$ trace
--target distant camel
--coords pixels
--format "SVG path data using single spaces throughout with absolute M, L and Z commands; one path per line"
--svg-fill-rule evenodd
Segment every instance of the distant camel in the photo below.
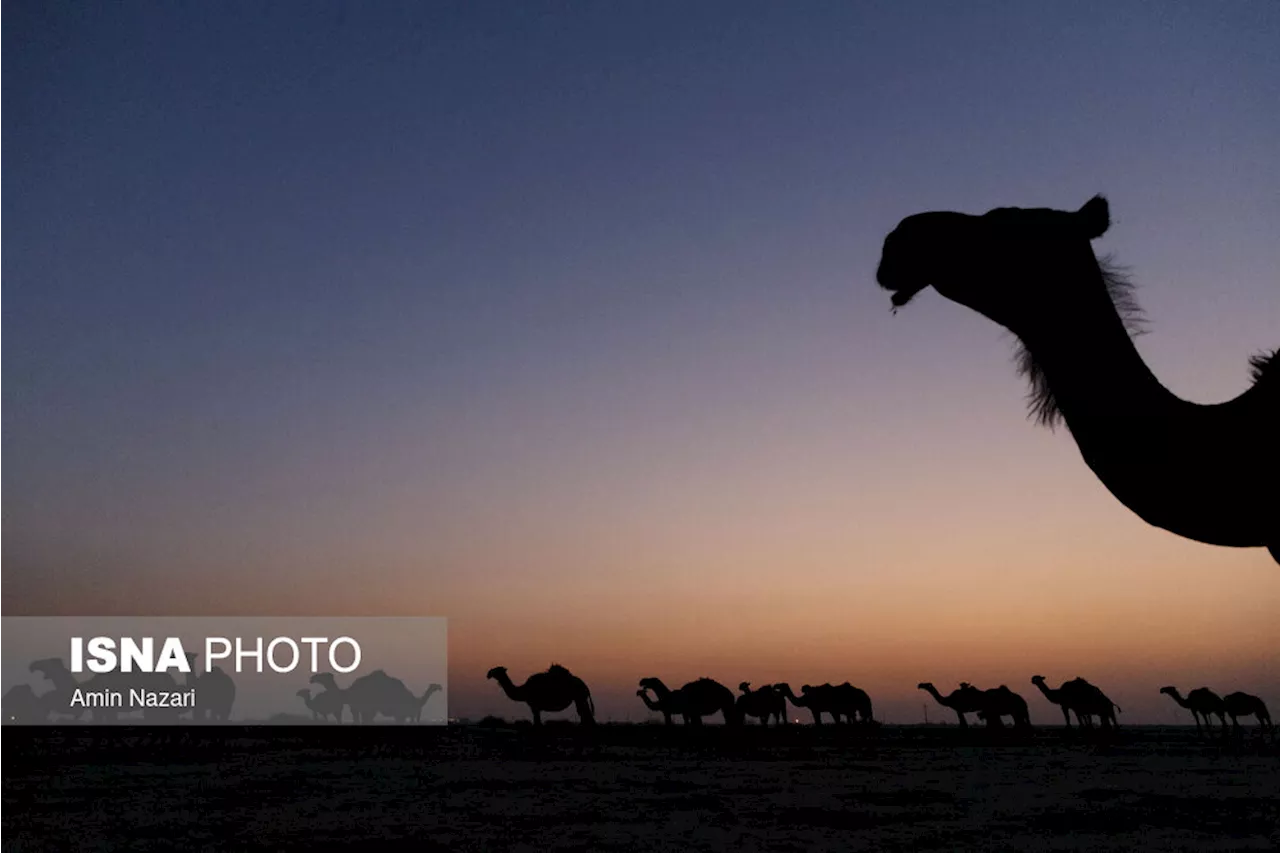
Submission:
M 675 691 L 670 690 L 659 678 L 649 677 L 639 680 L 640 692 L 648 708 L 662 711 L 669 721 L 671 715 L 681 715 L 686 725 L 701 725 L 703 717 L 717 713 L 721 714 L 726 725 L 734 725 L 741 722 L 734 695 L 728 688 L 713 679 L 703 677 L 687 683 Z M 657 698 L 655 703 L 649 702 L 646 692 L 651 689 Z
M 358 722 L 366 720 L 372 722 L 379 713 L 401 723 L 420 722 L 422 709 L 432 696 L 443 689 L 440 684 L 432 683 L 419 695 L 415 695 L 400 679 L 392 677 L 380 669 L 355 680 L 346 691 L 346 700 Z
M 1031 682 L 1036 685 L 1049 701 L 1061 707 L 1066 728 L 1071 728 L 1070 713 L 1074 712 L 1080 726 L 1092 726 L 1092 716 L 1100 716 L 1100 726 L 1116 725 L 1114 710 L 1119 708 L 1095 686 L 1080 678 L 1065 682 L 1056 690 L 1047 687 L 1043 676 L 1037 675 L 1032 677 Z
M 947 696 L 943 697 L 929 681 L 918 684 L 918 689 L 924 690 L 934 697 L 939 704 L 952 709 L 957 715 L 960 726 L 964 727 L 968 725 L 965 714 L 981 712 L 986 706 L 986 701 L 982 691 L 963 681 L 959 688 Z
M 414 708 L 414 718 L 415 722 L 421 721 L 421 712 L 423 708 L 433 694 L 438 692 L 442 692 L 444 688 L 440 683 L 430 683 L 421 695 L 415 698 L 410 694 Z
M 47 658 L 31 661 L 28 671 L 32 673 L 38 673 L 52 683 L 52 690 L 37 695 L 47 714 L 52 714 L 55 721 L 61 716 L 77 720 L 83 717 L 88 708 L 82 705 L 70 705 L 76 690 L 82 686 L 68 669 L 61 658 Z M 94 721 L 99 721 L 100 714 L 94 709 Z
M 1030 728 L 1029 710 L 1025 699 L 1005 685 L 999 687 L 982 691 L 983 706 L 977 713 L 978 719 L 986 721 L 989 727 L 1003 727 L 1002 716 L 1012 717 L 1015 728 Z
M 93 723 L 113 723 L 118 721 L 121 715 L 131 713 L 128 709 L 103 706 L 88 707 L 69 705 L 77 689 L 84 695 L 108 690 L 123 691 L 140 686 L 133 675 L 116 671 L 96 674 L 80 682 L 70 672 L 61 658 L 47 658 L 31 662 L 29 668 L 31 672 L 39 673 L 55 685 L 52 690 L 39 694 L 38 698 L 46 713 L 53 715 L 54 722 L 62 715 L 79 721 L 87 711 Z M 139 674 L 144 679 L 149 674 Z
M 296 695 L 302 698 L 307 708 L 312 711 L 313 719 L 326 722 L 331 715 L 339 724 L 342 719 L 342 712 L 344 704 L 340 699 L 340 691 L 323 690 L 313 696 L 308 688 L 304 688 L 297 691 Z
M 1231 717 L 1233 729 L 1239 730 L 1238 717 L 1256 716 L 1260 732 L 1270 732 L 1274 738 L 1274 727 L 1265 704 L 1261 698 L 1242 692 L 1234 692 L 1223 697 L 1223 706 L 1227 715 Z
M 836 711 L 847 718 L 849 723 L 859 722 L 866 724 L 874 722 L 872 714 L 872 705 L 869 695 L 864 691 L 852 685 L 847 681 L 832 688 L 832 695 Z
M 541 725 L 541 713 L 546 712 L 560 712 L 574 704 L 581 724 L 588 725 L 595 723 L 593 701 L 587 685 L 563 666 L 553 663 L 546 671 L 533 674 L 521 685 L 517 686 L 511 680 L 505 667 L 498 666 L 489 670 L 487 678 L 496 680 L 511 700 L 528 704 L 533 718 L 534 725 Z
M 219 667 L 215 666 L 207 673 L 200 673 L 197 666 L 198 655 L 189 651 L 186 655 L 191 672 L 186 676 L 186 685 L 195 689 L 197 707 L 191 710 L 193 720 L 197 722 L 209 721 L 220 722 L 229 722 L 231 709 L 235 701 L 236 691 L 234 680 Z
M 1206 687 L 1202 687 L 1191 690 L 1184 699 L 1174 686 L 1164 686 L 1159 692 L 1168 695 L 1181 706 L 1190 710 L 1196 723 L 1198 733 L 1202 733 L 1201 717 L 1204 718 L 1204 732 L 1212 733 L 1211 715 L 1217 715 L 1221 722 L 1223 734 L 1226 730 L 1225 708 L 1223 699 Z
M 6 691 L 0 703 L 3 710 L 3 719 L 6 724 L 33 724 L 47 721 L 48 709 L 46 705 L 28 684 L 18 684 Z
M 343 723 L 343 710 L 347 705 L 346 691 L 338 687 L 333 674 L 327 672 L 313 674 L 309 680 L 309 684 L 320 684 L 324 689 L 312 698 L 313 702 L 319 701 L 323 707 L 329 708 L 335 715 L 337 723 Z M 353 711 L 353 722 L 356 721 Z
M 743 681 L 739 686 L 741 693 L 737 699 L 737 714 L 744 719 L 749 716 L 759 719 L 764 726 L 768 726 L 770 720 L 774 719 L 778 725 L 786 723 L 786 697 L 772 685 L 765 685 L 754 691 L 750 690 L 750 683 Z
M 439 684 L 432 684 L 419 696 L 415 696 L 400 679 L 389 676 L 385 671 L 379 669 L 355 679 L 345 690 L 338 688 L 332 673 L 327 672 L 314 675 L 309 681 L 325 686 L 325 691 L 337 694 L 331 699 L 324 699 L 340 709 L 343 704 L 351 709 L 353 721 L 357 723 L 374 722 L 377 716 L 381 714 L 401 723 L 420 721 L 421 710 L 432 694 L 442 689 Z
M 1123 710 L 1099 688 L 1082 678 L 1078 677 L 1063 684 L 1061 689 L 1066 690 L 1081 711 L 1077 713 L 1078 720 L 1082 711 L 1084 725 L 1092 727 L 1092 717 L 1098 716 L 1100 728 L 1118 727 L 1117 713 Z
M 672 702 L 669 701 L 663 702 L 661 698 L 651 698 L 647 689 L 643 687 L 637 691 L 637 695 L 649 710 L 663 713 L 665 725 L 673 725 L 673 715 Z
M 1064 694 L 1061 688 L 1055 690 L 1047 687 L 1045 678 L 1041 675 L 1034 675 L 1030 681 L 1040 690 L 1047 700 L 1061 707 L 1064 719 L 1064 724 L 1067 728 L 1071 728 L 1070 714 L 1074 711 L 1077 716 L 1077 721 L 1082 727 L 1086 722 L 1070 696 Z
M 802 685 L 800 696 L 796 696 L 786 682 L 774 685 L 793 705 L 807 709 L 811 712 L 815 725 L 822 725 L 822 714 L 826 713 L 830 714 L 834 723 L 840 723 L 841 709 L 839 705 L 840 697 L 836 694 L 834 686 L 828 683 L 820 685 Z
M 1266 547 L 1279 564 L 1280 560 L 1280 440 L 1280 350 L 1250 358 L 1253 385 L 1232 400 L 1207 406 L 1182 400 L 1163 386 L 1146 366 L 1131 339 L 1143 322 L 1129 283 L 1106 262 L 1097 261 L 1089 242 L 1105 234 L 1110 224 L 1108 202 L 1097 195 L 1078 210 L 996 208 L 981 216 L 939 211 L 907 216 L 886 238 L 876 276 L 879 286 L 893 292 L 894 311 L 931 284 L 945 297 L 974 310 L 1012 332 L 1020 340 L 1019 371 L 1031 381 L 1031 413 L 1041 425 L 1066 424 L 1086 464 L 1116 499 L 1150 524 L 1189 539 L 1219 546 Z

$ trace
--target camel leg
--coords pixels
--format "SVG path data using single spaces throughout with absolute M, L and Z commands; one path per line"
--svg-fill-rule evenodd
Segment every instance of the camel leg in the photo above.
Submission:
M 540 710 L 531 706 L 531 711 L 533 718 L 533 724 L 536 726 L 540 726 L 542 721 L 541 720 Z
M 964 714 L 962 712 L 956 711 L 959 721 L 959 726 L 967 728 L 968 724 Z

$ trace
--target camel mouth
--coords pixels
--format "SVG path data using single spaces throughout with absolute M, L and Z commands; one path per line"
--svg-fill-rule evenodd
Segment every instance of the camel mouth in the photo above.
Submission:
M 912 276 L 902 276 L 889 269 L 882 263 L 877 270 L 876 280 L 879 287 L 892 293 L 891 302 L 895 311 L 905 305 L 920 292 L 930 286 L 927 281 L 914 280 Z

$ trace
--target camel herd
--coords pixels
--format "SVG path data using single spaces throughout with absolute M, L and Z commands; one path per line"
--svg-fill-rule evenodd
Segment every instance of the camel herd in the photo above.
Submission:
M 207 673 L 197 673 L 195 654 L 186 654 L 191 673 L 180 680 L 167 673 L 98 673 L 83 681 L 76 680 L 61 658 L 46 658 L 31 662 L 29 672 L 40 674 L 54 686 L 38 694 L 29 684 L 18 684 L 5 693 L 3 700 L 5 722 L 36 723 L 69 719 L 73 722 L 87 718 L 96 723 L 115 723 L 135 709 L 96 705 L 78 705 L 71 700 L 75 692 L 124 691 L 136 688 L 163 691 L 195 691 L 196 707 L 143 707 L 142 723 L 178 723 L 187 715 L 194 722 L 229 722 L 237 690 L 234 680 L 216 665 Z M 400 723 L 419 722 L 423 708 L 434 694 L 444 689 L 440 684 L 431 683 L 421 695 L 415 695 L 403 682 L 380 669 L 354 679 L 346 688 L 339 688 L 332 673 L 326 672 L 312 676 L 309 683 L 323 688 L 313 694 L 310 687 L 296 691 L 315 721 L 342 723 L 347 710 L 354 723 L 372 722 L 380 715 Z
M 874 725 L 870 695 L 846 681 L 840 684 L 803 685 L 797 695 L 787 683 L 766 684 L 753 690 L 749 682 L 740 682 L 738 694 L 712 678 L 699 678 L 672 690 L 657 676 L 640 679 L 637 695 L 648 710 L 660 713 L 669 726 L 678 718 L 687 725 L 700 725 L 705 717 L 719 715 L 726 725 L 741 725 L 754 718 L 761 726 L 780 725 L 788 721 L 788 704 L 808 710 L 817 726 L 828 716 L 834 724 Z M 401 723 L 419 722 L 424 705 L 443 686 L 431 683 L 421 695 L 415 695 L 402 681 L 376 669 L 340 689 L 332 672 L 313 675 L 309 682 L 322 688 L 313 694 L 310 687 L 296 691 L 315 721 L 342 723 L 347 709 L 354 723 L 371 723 L 380 715 Z M 487 673 L 511 700 L 528 705 L 535 725 L 541 725 L 543 714 L 563 711 L 573 706 L 581 723 L 595 723 L 595 706 L 586 682 L 557 663 L 531 676 L 522 684 L 514 684 L 505 667 L 495 667 Z M 59 658 L 35 660 L 29 667 L 53 683 L 52 690 L 37 694 L 26 684 L 11 689 L 4 697 L 6 722 L 39 722 L 68 713 L 68 698 L 74 690 L 96 689 L 102 674 L 78 683 Z M 1008 717 L 1016 729 L 1031 726 L 1027 701 L 1005 685 L 983 690 L 965 682 L 945 696 L 927 681 L 917 686 L 956 714 L 959 726 L 967 726 L 970 713 L 991 728 L 1000 728 Z M 1261 732 L 1275 733 L 1268 709 L 1259 697 L 1239 691 L 1221 697 L 1204 686 L 1190 691 L 1185 697 L 1172 685 L 1159 690 L 1192 713 L 1198 732 L 1213 732 L 1213 717 L 1219 719 L 1221 732 L 1239 728 L 1239 718 L 1255 717 Z M 166 673 L 155 676 L 158 687 L 198 688 L 200 701 L 196 709 L 147 708 L 143 722 L 176 722 L 187 713 L 194 721 L 227 722 L 235 699 L 235 683 L 216 666 L 210 673 L 190 676 L 182 685 Z M 1096 686 L 1078 677 L 1051 689 L 1042 675 L 1030 679 L 1048 701 L 1061 709 L 1065 726 L 1094 727 L 1115 727 L 1120 707 Z M 76 708 L 70 713 L 74 720 L 89 712 L 95 722 L 115 722 L 119 712 L 112 708 Z
M 725 725 L 740 725 L 755 717 L 762 726 L 785 724 L 787 717 L 787 703 L 810 710 L 815 724 L 821 724 L 825 713 L 835 723 L 874 724 L 871 699 L 866 692 L 846 682 L 840 684 L 804 685 L 797 696 L 785 682 L 752 689 L 749 682 L 741 682 L 738 695 L 714 679 L 702 677 L 673 690 L 657 677 L 640 678 L 637 694 L 647 709 L 661 714 L 668 726 L 678 717 L 687 725 L 700 725 L 705 717 L 720 715 Z M 542 713 L 554 713 L 575 706 L 581 724 L 595 723 L 594 707 L 587 684 L 564 667 L 553 663 L 548 670 L 532 675 L 521 686 L 512 682 L 505 667 L 491 668 L 487 677 L 497 681 L 509 699 L 528 705 L 535 725 L 540 725 Z M 1011 719 L 1015 728 L 1031 727 L 1028 703 L 1006 685 L 984 690 L 965 682 L 949 694 L 943 695 L 930 682 L 922 682 L 917 686 L 931 695 L 937 703 L 955 712 L 960 726 L 968 726 L 966 715 L 971 714 L 991 728 L 1002 727 L 1005 716 Z M 1184 699 L 1174 687 L 1163 687 L 1160 692 L 1170 695 L 1178 704 L 1191 710 L 1199 732 L 1212 731 L 1211 716 L 1218 715 L 1224 735 L 1230 716 L 1232 728 L 1239 729 L 1239 717 L 1256 717 L 1260 731 L 1275 733 L 1269 713 L 1262 699 L 1239 691 L 1221 698 L 1204 686 L 1191 691 Z M 1120 707 L 1094 685 L 1078 677 L 1051 689 L 1042 675 L 1030 678 L 1047 700 L 1061 709 L 1066 727 L 1071 728 L 1073 714 L 1078 727 L 1115 727 Z
M 344 709 L 350 709 L 353 723 L 372 723 L 379 714 L 401 723 L 420 722 L 422 710 L 432 695 L 444 688 L 439 684 L 431 683 L 420 696 L 413 694 L 401 679 L 392 677 L 379 669 L 357 678 L 347 688 L 339 688 L 332 673 L 326 672 L 313 675 L 308 683 L 320 685 L 323 689 L 313 695 L 308 688 L 300 689 L 297 694 L 312 713 L 313 720 L 326 722 L 331 715 L 336 722 L 342 723 Z
M 180 680 L 166 672 L 122 674 L 118 672 L 98 673 L 82 681 L 77 680 L 61 658 L 46 658 L 33 661 L 29 666 L 29 672 L 41 675 L 53 685 L 51 689 L 38 693 L 27 684 L 19 684 L 7 691 L 3 698 L 5 722 L 36 723 L 68 716 L 74 721 L 89 716 L 95 722 L 113 723 L 129 713 L 129 709 L 77 706 L 72 701 L 75 692 L 126 691 L 132 688 L 163 692 L 194 691 L 198 701 L 194 707 L 146 707 L 141 710 L 143 723 L 176 723 L 188 716 L 194 722 L 228 722 L 236 696 L 236 684 L 222 669 L 215 666 L 207 673 L 197 673 L 195 665 L 196 654 L 188 653 L 187 658 L 191 672 Z

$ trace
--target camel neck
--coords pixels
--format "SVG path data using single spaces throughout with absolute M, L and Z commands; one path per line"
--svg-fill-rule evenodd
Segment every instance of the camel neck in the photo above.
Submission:
M 1078 298 L 1058 307 L 1048 321 L 1017 332 L 1042 368 L 1066 423 L 1074 434 L 1089 436 L 1098 419 L 1113 423 L 1118 419 L 1150 421 L 1153 415 L 1166 416 L 1183 402 L 1161 385 L 1141 357 L 1104 286 L 1099 268 L 1090 258 L 1090 266 L 1083 274 L 1057 273 L 1059 280 L 1045 282 L 1055 292 L 1080 294 Z M 1093 284 L 1081 292 L 1080 279 L 1086 274 Z

